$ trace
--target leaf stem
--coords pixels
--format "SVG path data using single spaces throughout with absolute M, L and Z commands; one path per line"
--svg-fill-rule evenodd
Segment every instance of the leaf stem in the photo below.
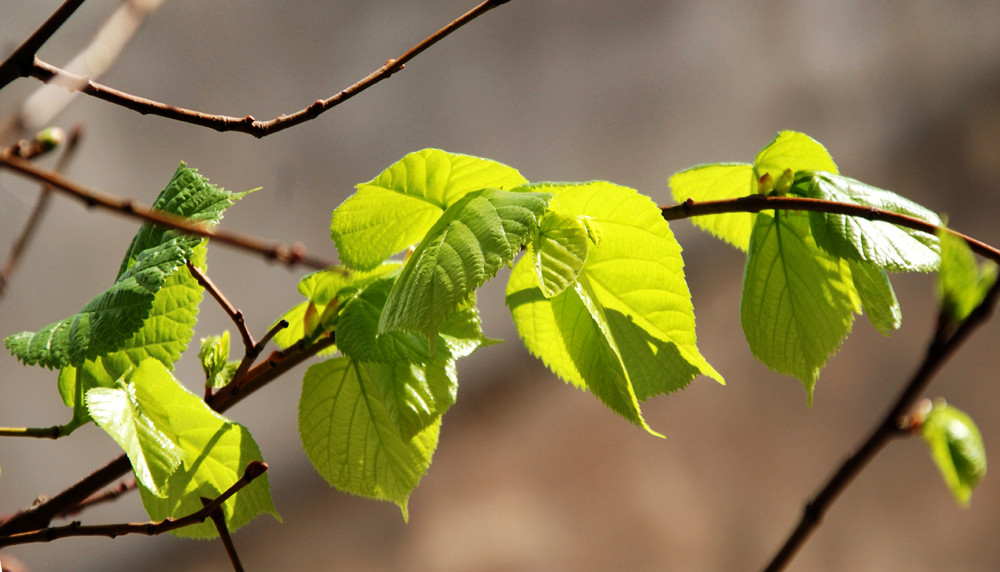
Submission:
M 61 432 L 61 426 L 31 428 L 22 428 L 0 427 L 0 437 L 21 437 L 40 438 L 57 439 L 63 436 Z
M 396 58 L 387 60 L 384 64 L 357 82 L 326 99 L 319 99 L 303 109 L 290 114 L 282 114 L 268 121 L 258 121 L 251 115 L 240 117 L 210 114 L 174 106 L 134 95 L 100 84 L 58 68 L 35 58 L 30 70 L 31 76 L 42 81 L 75 90 L 140 113 L 153 115 L 214 129 L 221 132 L 232 131 L 246 133 L 260 138 L 311 120 L 328 110 L 348 100 L 404 68 L 405 64 L 441 40 L 478 17 L 510 0 L 486 0 L 417 44 Z
M 903 435 L 906 415 L 913 407 L 934 376 L 946 362 L 968 338 L 975 329 L 987 321 L 993 313 L 1000 291 L 1000 281 L 998 281 L 971 314 L 949 335 L 949 321 L 940 317 L 935 332 L 920 366 L 884 417 L 857 451 L 846 460 L 830 478 L 818 494 L 806 504 L 800 521 L 765 569 L 768 572 L 783 570 L 821 522 L 831 506 L 852 481 L 885 445 L 894 437 Z
M 750 195 L 745 197 L 730 199 L 696 202 L 690 199 L 676 205 L 661 207 L 662 216 L 666 220 L 677 220 L 700 216 L 738 212 L 757 213 L 763 210 L 792 210 L 821 212 L 860 217 L 873 221 L 881 221 L 924 232 L 932 235 L 943 230 L 965 241 L 973 251 L 982 256 L 1000 264 L 1000 250 L 973 238 L 948 228 L 938 226 L 917 218 L 868 206 L 817 199 L 799 197 Z
M 54 171 L 43 168 L 5 152 L 0 152 L 0 168 L 7 167 L 37 180 L 50 184 L 53 188 L 80 200 L 90 207 L 96 206 L 149 222 L 157 225 L 208 238 L 242 249 L 258 253 L 269 259 L 277 260 L 291 266 L 299 264 L 321 270 L 333 264 L 329 261 L 306 254 L 304 245 L 297 242 L 290 246 L 263 240 L 257 237 L 189 221 L 181 217 L 153 209 L 148 206 L 79 184 Z

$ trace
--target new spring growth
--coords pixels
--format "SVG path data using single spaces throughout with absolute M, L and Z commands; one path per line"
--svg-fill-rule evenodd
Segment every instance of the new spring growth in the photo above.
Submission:
M 776 183 L 770 173 L 766 173 L 758 178 L 758 194 L 765 196 L 786 196 L 791 187 L 794 180 L 794 172 L 790 169 L 785 169 Z

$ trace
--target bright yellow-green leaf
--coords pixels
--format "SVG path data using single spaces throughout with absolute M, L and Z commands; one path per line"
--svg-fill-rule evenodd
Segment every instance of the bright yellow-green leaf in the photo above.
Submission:
M 793 173 L 800 171 L 822 171 L 837 174 L 839 169 L 824 146 L 804 133 L 792 131 L 781 131 L 765 148 L 760 151 L 755 159 L 753 169 L 755 183 L 768 174 L 774 182 L 780 181 L 788 169 Z
M 567 217 L 587 217 L 601 229 L 600 245 L 590 246 L 586 261 L 573 286 L 548 299 L 544 294 L 531 257 L 524 258 L 514 267 L 508 287 L 506 301 L 524 344 L 561 378 L 581 388 L 588 388 L 612 410 L 647 430 L 637 402 L 655 395 L 667 393 L 685 387 L 698 372 L 722 382 L 722 378 L 701 356 L 696 345 L 693 309 L 684 276 L 681 249 L 656 205 L 633 190 L 601 181 L 577 184 L 537 184 L 526 188 L 555 195 L 550 209 Z
M 696 166 L 677 173 L 670 177 L 669 182 L 674 200 L 680 203 L 690 199 L 696 202 L 744 197 L 754 192 L 756 185 L 753 173 L 753 166 L 745 163 L 721 163 Z M 747 249 L 755 215 L 751 213 L 729 213 L 725 214 L 693 217 L 692 221 L 695 225 L 742 250 Z
M 468 193 L 488 188 L 508 190 L 527 182 L 515 169 L 494 161 L 432 149 L 426 149 L 406 155 L 371 181 L 357 185 L 357 191 L 334 211 L 331 224 L 331 236 L 337 245 L 341 259 L 349 266 L 362 270 L 372 269 L 390 256 L 418 243 L 448 207 Z
M 755 357 L 773 370 L 798 378 L 805 385 L 811 405 L 814 387 L 822 368 L 850 331 L 857 305 L 857 296 L 850 273 L 840 262 L 815 245 L 806 216 L 800 215 L 773 214 L 762 212 L 757 217 L 747 256 L 741 305 L 741 323 L 750 348 Z
M 422 333 L 434 344 L 441 322 L 503 266 L 511 262 L 524 244 L 533 237 L 551 196 L 542 192 L 515 192 L 487 189 L 468 194 L 449 208 L 427 233 L 405 264 L 388 298 L 379 323 L 379 331 L 406 330 Z
M 404 520 L 408 518 L 407 505 L 409 494 L 426 472 L 437 444 L 440 425 L 440 419 L 410 439 L 405 439 L 387 407 L 385 389 L 364 365 L 345 357 L 339 357 L 311 366 L 304 377 L 299 410 L 299 430 L 304 450 L 315 468 L 331 485 L 341 491 L 378 500 L 388 500 L 398 504 L 403 514 Z
M 943 230 L 939 234 L 941 249 L 941 260 L 937 286 L 938 298 L 944 312 L 956 323 L 964 321 L 973 310 L 980 304 L 997 277 L 997 266 L 990 262 L 986 262 L 981 266 L 977 266 L 975 255 L 965 241 Z
M 987 468 L 986 453 L 980 432 L 970 417 L 963 412 L 944 403 L 937 403 L 928 413 L 921 427 L 922 436 L 929 446 L 932 459 L 939 469 L 948 487 L 959 505 L 967 506 L 971 497 L 972 490 L 985 476 Z
M 144 487 L 139 487 L 144 506 L 152 520 L 182 517 L 202 509 L 201 497 L 214 499 L 239 480 L 250 462 L 263 460 L 259 449 L 246 428 L 223 417 L 211 410 L 204 401 L 190 392 L 176 380 L 162 364 L 150 359 L 143 362 L 131 379 L 135 386 L 136 399 L 146 415 L 161 432 L 182 449 L 183 459 L 179 467 L 167 480 L 164 499 L 154 495 Z M 235 531 L 263 512 L 277 516 L 271 500 L 267 475 L 263 474 L 227 501 L 221 506 L 229 531 Z M 211 520 L 173 531 L 177 536 L 193 538 L 215 538 L 218 534 Z M 162 407 L 150 406 L 161 403 Z

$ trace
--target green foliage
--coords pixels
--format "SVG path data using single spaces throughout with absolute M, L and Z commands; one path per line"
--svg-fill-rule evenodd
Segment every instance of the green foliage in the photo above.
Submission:
M 141 328 L 153 309 L 156 296 L 176 270 L 192 258 L 194 248 L 202 242 L 201 238 L 184 235 L 174 230 L 166 230 L 147 223 L 141 227 L 125 255 L 115 282 L 109 289 L 95 297 L 76 314 L 46 327 L 36 333 L 24 332 L 7 338 L 4 343 L 11 352 L 26 364 L 55 368 L 74 366 L 121 349 Z M 193 220 L 213 224 L 219 221 L 224 210 L 245 194 L 234 194 L 215 188 L 196 172 L 182 163 L 153 206 L 168 213 L 189 217 Z
M 422 333 L 433 341 L 440 325 L 451 312 L 505 265 L 510 263 L 523 245 L 537 232 L 538 223 L 550 197 L 546 193 L 501 191 L 494 189 L 483 189 L 466 195 L 447 209 L 429 230 L 404 266 L 389 296 L 379 324 L 379 331 L 408 330 Z
M 513 168 L 489 160 L 427 149 L 408 155 L 365 184 L 332 213 L 331 232 L 344 264 L 308 274 L 297 285 L 304 299 L 281 317 L 289 324 L 273 338 L 286 352 L 301 351 L 322 340 L 330 358 L 309 367 L 302 381 L 298 420 L 301 444 L 313 466 L 332 486 L 349 493 L 397 503 L 406 519 L 409 495 L 429 468 L 445 413 L 457 401 L 457 361 L 494 342 L 483 333 L 476 291 L 503 267 L 512 265 L 505 300 L 524 346 L 563 380 L 594 395 L 611 410 L 654 435 L 639 406 L 645 399 L 683 389 L 699 374 L 725 382 L 698 350 L 693 309 L 680 247 L 657 205 L 634 190 L 605 182 L 531 184 Z M 60 368 L 59 392 L 74 414 L 63 435 L 92 419 L 122 447 L 132 464 L 150 518 L 185 517 L 233 485 L 249 463 L 262 457 L 247 429 L 215 413 L 169 373 L 190 343 L 203 291 L 184 263 L 204 268 L 204 240 L 144 224 L 129 247 L 114 285 L 73 316 L 39 331 L 8 337 L 7 346 L 24 363 Z M 863 313 L 885 335 L 900 327 L 902 312 L 885 271 L 941 271 L 940 296 L 953 321 L 964 319 L 996 278 L 995 268 L 980 272 L 965 244 L 950 236 L 937 237 L 887 223 L 834 213 L 769 211 L 707 215 L 694 223 L 747 252 L 740 318 L 751 352 L 769 368 L 801 379 L 811 400 L 820 371 L 851 330 L 855 313 Z M 899 196 L 840 175 L 826 148 L 804 134 L 784 131 L 748 163 L 700 165 L 669 178 L 676 200 L 716 201 L 757 194 L 798 196 L 876 208 L 941 224 L 936 214 Z M 986 468 L 976 427 L 951 409 L 929 416 L 924 431 L 936 460 L 961 503 Z M 222 191 L 182 164 L 154 206 L 161 210 L 213 225 L 241 195 Z M 265 475 L 222 505 L 228 527 L 235 530 L 260 513 L 275 514 Z M 198 354 L 210 389 L 232 382 L 239 362 L 230 360 L 229 331 L 203 339 Z M 210 522 L 176 531 L 181 536 L 208 538 L 217 534 Z M 407 249 L 404 260 L 389 259 Z
M 427 149 L 406 155 L 371 181 L 357 185 L 357 192 L 334 211 L 331 224 L 331 235 L 337 246 L 341 259 L 350 267 L 369 271 L 390 256 L 420 242 L 444 211 L 468 193 L 488 188 L 509 189 L 527 182 L 516 170 L 494 161 L 432 149 Z
M 405 438 L 386 405 L 388 394 L 394 391 L 395 376 L 382 365 L 369 366 L 345 357 L 339 357 L 311 366 L 304 377 L 299 410 L 299 430 L 304 449 L 313 465 L 328 482 L 340 490 L 371 498 L 396 502 L 407 519 L 407 501 L 410 493 L 428 468 L 438 440 L 440 421 L 432 422 L 428 427 L 411 438 Z
M 580 269 L 562 263 L 546 267 L 549 256 L 525 256 L 513 269 L 508 285 L 506 302 L 526 347 L 562 379 L 591 392 L 616 413 L 651 432 L 641 414 L 638 401 L 683 388 L 699 372 L 722 382 L 722 378 L 703 358 L 696 348 L 693 309 L 684 276 L 680 247 L 655 204 L 633 190 L 600 181 L 574 185 L 536 184 L 529 188 L 554 195 L 550 208 L 557 216 L 557 228 L 567 221 L 589 220 L 591 229 L 600 229 L 599 246 L 593 242 Z M 571 286 L 554 295 L 546 295 L 542 278 L 554 273 Z
M 166 480 L 159 491 L 148 487 L 140 480 L 140 491 L 145 508 L 152 519 L 179 518 L 202 509 L 201 498 L 214 499 L 240 479 L 250 461 L 262 460 L 262 455 L 247 429 L 222 417 L 210 409 L 205 402 L 182 386 L 161 363 L 153 358 L 142 362 L 130 378 L 138 404 L 138 413 L 146 424 L 151 424 L 168 440 L 171 449 L 179 449 L 183 455 L 179 465 Z M 222 509 L 228 529 L 233 532 L 259 514 L 268 513 L 278 517 L 270 497 L 268 480 L 265 473 L 224 503 Z M 179 529 L 172 533 L 182 537 L 197 538 L 214 538 L 218 534 L 212 522 L 208 521 L 196 525 Z M 102 387 L 88 391 L 88 404 L 91 392 L 107 392 Z
M 229 361 L 230 343 L 229 331 L 225 330 L 221 336 L 210 336 L 201 340 L 201 346 L 198 356 L 201 361 L 202 368 L 206 375 L 206 387 L 214 389 L 224 387 L 231 380 L 239 365 L 239 361 Z
M 982 267 L 978 266 L 970 247 L 961 239 L 943 230 L 938 235 L 941 242 L 941 262 L 937 290 L 942 310 L 955 324 L 964 321 L 969 315 L 983 300 L 987 292 L 995 283 L 997 275 L 997 268 L 995 264 L 987 262 Z
M 926 416 L 921 426 L 921 434 L 929 447 L 932 459 L 940 471 L 949 489 L 960 506 L 967 506 L 971 497 L 972 490 L 985 476 L 987 468 L 985 449 L 980 432 L 969 416 L 959 410 L 942 402 L 934 405 Z
M 881 221 L 871 221 L 863 218 L 833 213 L 811 212 L 808 217 L 816 242 L 833 255 L 850 260 L 870 263 L 890 271 L 935 271 L 940 261 L 940 251 L 937 236 Z M 820 172 L 806 172 L 795 178 L 795 191 L 802 196 L 836 202 L 857 204 L 906 215 L 937 225 L 941 224 L 940 218 L 933 212 L 894 193 L 873 187 L 846 177 Z
M 700 217 L 694 223 L 747 252 L 740 318 L 752 355 L 773 370 L 798 378 L 806 388 L 810 404 L 819 373 L 850 331 L 855 313 L 865 312 L 877 330 L 888 335 L 902 324 L 898 301 L 884 271 L 929 271 L 937 269 L 941 253 L 936 236 L 885 222 L 828 212 L 777 211 L 754 214 L 741 213 Z M 702 165 L 673 175 L 669 181 L 678 202 L 689 197 L 702 201 L 737 198 L 756 194 L 797 196 L 875 208 L 910 216 L 938 226 L 941 221 L 933 212 L 895 194 L 837 174 L 836 165 L 824 147 L 804 134 L 784 130 L 758 154 L 753 165 L 729 164 Z
M 96 424 L 106 431 L 127 454 L 138 482 L 157 497 L 167 496 L 166 481 L 181 463 L 184 451 L 157 426 L 157 422 L 168 417 L 165 410 L 167 402 L 157 400 L 157 381 L 163 378 L 155 369 L 156 360 L 145 360 L 144 365 L 131 372 L 115 387 L 95 387 L 86 392 L 86 403 L 89 411 Z

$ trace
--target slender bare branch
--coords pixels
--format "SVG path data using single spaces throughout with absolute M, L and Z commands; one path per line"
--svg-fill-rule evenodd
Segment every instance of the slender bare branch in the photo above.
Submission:
M 853 480 L 886 444 L 894 437 L 905 434 L 906 415 L 911 410 L 934 376 L 946 362 L 979 326 L 988 321 L 995 308 L 1000 291 L 1000 280 L 993 285 L 978 307 L 948 336 L 948 320 L 939 319 L 937 328 L 920 366 L 883 418 L 858 450 L 843 463 L 814 498 L 807 503 L 798 524 L 764 570 L 769 572 L 783 570 L 821 522 L 831 506 Z
M 241 563 L 230 533 L 225 521 L 224 515 L 220 508 L 217 508 L 209 515 L 214 524 L 235 572 L 243 572 L 244 568 Z M 210 499 L 201 496 L 200 500 L 204 506 L 210 505 Z
M 91 495 L 72 508 L 57 516 L 60 517 L 68 517 L 80 513 L 87 508 L 99 504 L 112 501 L 122 495 L 132 490 L 135 490 L 137 485 L 135 479 L 121 481 L 116 487 Z
M 50 185 L 43 184 L 37 201 L 23 229 L 11 249 L 9 254 L 0 271 L 0 298 L 2 298 L 7 285 L 12 277 L 16 268 L 30 241 L 39 225 L 46 210 L 51 197 L 52 189 Z M 71 133 L 55 168 L 56 173 L 63 171 L 78 147 L 82 131 L 81 127 L 77 126 Z
M 290 114 L 283 114 L 266 121 L 258 121 L 251 115 L 240 117 L 206 113 L 174 106 L 134 95 L 91 81 L 86 78 L 58 68 L 35 58 L 29 75 L 44 82 L 75 90 L 143 114 L 150 114 L 214 129 L 221 132 L 232 131 L 246 133 L 260 138 L 311 120 L 332 108 L 348 100 L 404 68 L 406 63 L 452 33 L 488 11 L 510 0 L 486 0 L 411 48 L 397 58 L 389 60 L 365 77 L 330 97 L 317 100 L 309 106 Z
M 202 509 L 184 517 L 176 519 L 169 518 L 158 522 L 112 524 L 106 525 L 82 526 L 78 520 L 65 526 L 47 528 L 0 537 L 0 547 L 37 542 L 46 542 L 60 538 L 86 536 L 104 536 L 112 538 L 128 534 L 141 534 L 153 536 L 202 522 L 220 508 L 223 503 L 266 471 L 268 465 L 260 461 L 251 461 L 240 479 L 220 495 L 205 505 Z
M 320 269 L 331 266 L 332 262 L 306 254 L 305 246 L 297 242 L 290 246 L 279 243 L 265 241 L 256 237 L 200 223 L 193 223 L 182 217 L 156 210 L 148 206 L 112 195 L 77 183 L 54 171 L 42 168 L 32 163 L 5 153 L 0 153 L 0 168 L 7 167 L 51 186 L 55 189 L 80 200 L 90 207 L 99 207 L 153 223 L 157 225 L 208 238 L 242 249 L 259 253 L 270 259 L 276 260 L 292 266 L 298 264 Z
M 235 308 L 215 285 L 208 276 L 203 273 L 197 266 L 188 261 L 187 266 L 192 275 L 199 283 L 218 303 L 227 315 L 232 319 L 240 334 L 247 353 L 251 352 L 256 345 L 252 335 L 247 328 L 244 315 L 242 311 Z
M 33 61 L 37 52 L 46 41 L 67 21 L 77 8 L 83 4 L 84 0 L 66 0 L 53 14 L 0 65 L 0 90 L 19 77 L 27 77 L 30 73 Z
M 745 197 L 730 199 L 696 202 L 691 199 L 675 205 L 661 208 L 663 218 L 668 221 L 700 216 L 738 212 L 756 213 L 766 210 L 793 210 L 822 212 L 860 217 L 868 220 L 887 222 L 934 235 L 941 229 L 965 241 L 973 251 L 982 256 L 1000 264 L 1000 250 L 973 238 L 945 227 L 940 227 L 917 218 L 872 207 L 849 203 L 843 203 L 802 197 L 750 195 Z

